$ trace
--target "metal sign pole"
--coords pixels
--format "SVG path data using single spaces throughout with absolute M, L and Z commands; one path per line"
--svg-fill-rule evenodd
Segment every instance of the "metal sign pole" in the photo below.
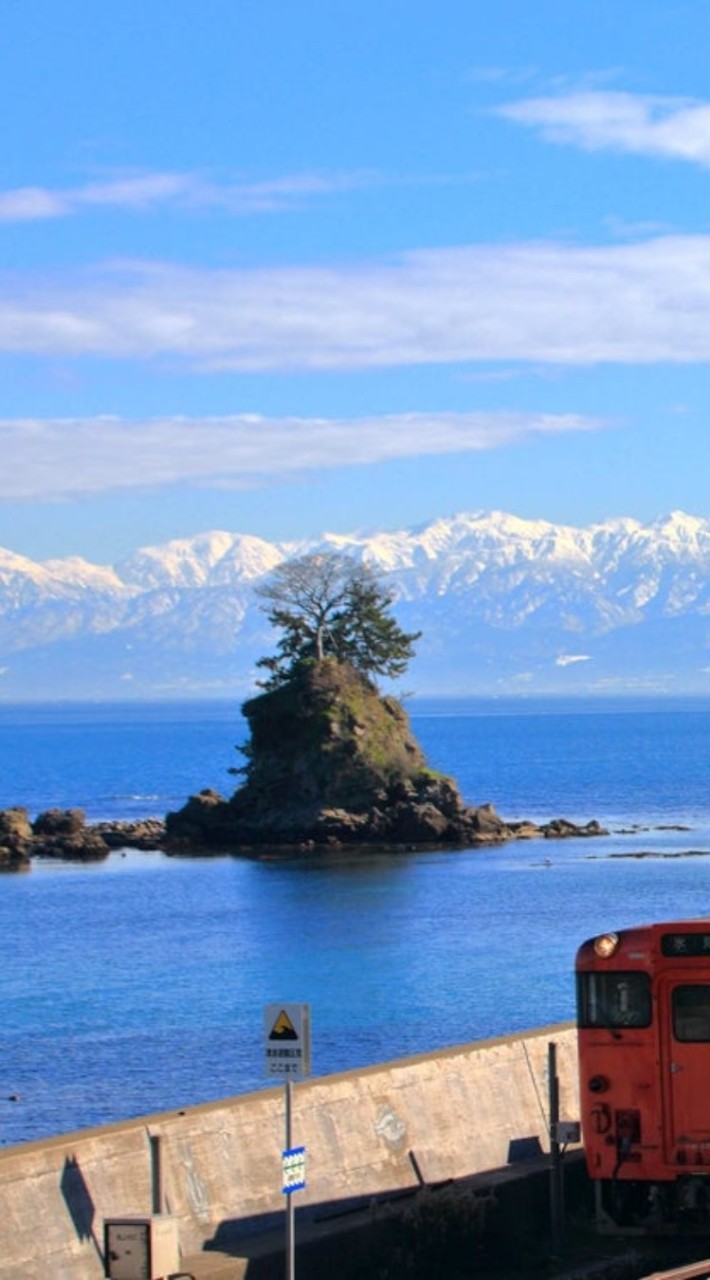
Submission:
M 286 1280 L 295 1280 L 295 1212 L 292 1194 L 286 1194 Z M 290 1152 L 292 1145 L 292 1081 L 286 1077 L 285 1084 L 285 1150 Z
M 286 1196 L 285 1217 L 285 1280 L 295 1280 L 295 1208 L 291 1195 L 306 1187 L 306 1146 L 293 1147 L 293 1082 L 310 1074 L 310 1005 L 287 1003 L 266 1005 L 264 1018 L 266 1071 L 268 1076 L 282 1077 L 285 1085 L 285 1145 L 282 1155 L 282 1191 Z
M 548 1046 L 548 1077 L 550 1132 L 550 1211 L 552 1244 L 555 1252 L 559 1252 L 562 1243 L 563 1223 L 562 1176 L 560 1146 L 558 1138 L 559 1122 L 559 1081 L 557 1070 L 556 1044 L 552 1041 Z

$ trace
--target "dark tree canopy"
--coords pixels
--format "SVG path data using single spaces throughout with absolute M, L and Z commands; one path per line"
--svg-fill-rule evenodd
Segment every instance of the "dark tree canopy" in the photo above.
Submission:
M 330 657 L 350 664 L 367 676 L 397 677 L 404 673 L 413 654 L 413 647 L 421 632 L 405 633 L 390 614 L 392 595 L 382 584 L 373 569 L 334 551 L 306 555 L 286 562 L 276 568 L 266 583 L 257 588 L 270 622 L 281 634 L 275 656 L 260 659 L 259 663 L 270 675 L 261 684 L 269 690 L 289 680 L 302 663 Z

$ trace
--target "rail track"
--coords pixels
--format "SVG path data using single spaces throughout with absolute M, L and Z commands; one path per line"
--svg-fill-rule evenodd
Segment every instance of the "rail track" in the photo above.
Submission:
M 675 1267 L 668 1270 L 654 1272 L 639 1279 L 642 1280 L 710 1280 L 710 1258 L 702 1261 Z

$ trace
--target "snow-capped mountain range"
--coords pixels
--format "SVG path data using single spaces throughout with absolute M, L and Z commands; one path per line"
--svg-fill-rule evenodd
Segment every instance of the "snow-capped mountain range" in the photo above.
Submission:
M 372 563 L 395 594 L 394 614 L 406 629 L 424 632 L 403 685 L 418 695 L 502 695 L 544 693 L 710 693 L 710 521 L 677 512 L 645 526 L 630 518 L 611 519 L 583 528 L 520 519 L 504 513 L 463 513 L 416 528 L 365 535 L 327 535 L 313 542 L 273 543 L 244 534 L 216 531 L 140 550 L 109 568 L 76 557 L 36 562 L 0 548 L 0 699 L 244 697 L 254 691 L 255 659 L 273 650 L 276 639 L 254 595 L 254 586 L 287 557 L 321 549 L 336 549 Z

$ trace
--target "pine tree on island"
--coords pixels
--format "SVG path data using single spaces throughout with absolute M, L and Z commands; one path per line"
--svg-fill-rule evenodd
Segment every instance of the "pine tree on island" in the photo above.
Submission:
M 405 633 L 389 613 L 393 600 L 392 593 L 384 588 L 373 568 L 334 551 L 307 555 L 285 562 L 274 570 L 266 584 L 256 588 L 256 594 L 264 600 L 270 624 L 281 633 L 276 656 L 260 658 L 257 665 L 269 672 L 269 678 L 258 683 L 267 690 L 275 689 L 293 679 L 301 666 L 331 658 L 340 663 L 347 663 L 367 677 L 384 676 L 393 679 L 404 673 L 413 655 L 413 647 L 422 632 Z

